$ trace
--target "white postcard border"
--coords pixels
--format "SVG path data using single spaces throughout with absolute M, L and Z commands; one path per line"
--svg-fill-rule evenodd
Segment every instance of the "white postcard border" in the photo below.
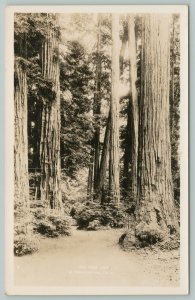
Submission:
M 188 294 L 189 277 L 188 252 L 188 151 L 188 5 L 81 5 L 47 6 L 32 6 L 8 6 L 6 9 L 6 14 L 5 69 L 5 80 L 6 84 L 5 95 L 5 224 L 5 279 L 6 293 L 10 295 L 184 295 Z M 181 245 L 180 252 L 181 256 L 180 261 L 180 287 L 91 287 L 73 287 L 47 287 L 27 287 L 14 285 L 14 267 L 13 244 L 13 226 L 14 222 L 13 217 L 14 181 L 14 158 L 13 154 L 14 136 L 14 112 L 13 96 L 14 53 L 13 44 L 14 36 L 14 12 L 43 12 L 68 13 L 72 12 L 87 13 L 94 13 L 98 12 L 115 13 L 179 13 L 181 16 L 181 33 L 180 33 L 181 47 L 181 113 L 180 117 L 181 121 L 180 157 L 181 169 L 181 199 L 180 203 L 181 215 Z

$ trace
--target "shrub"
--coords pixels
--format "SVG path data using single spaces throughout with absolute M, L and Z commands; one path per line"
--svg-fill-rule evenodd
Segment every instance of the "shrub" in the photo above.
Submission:
M 56 228 L 56 230 L 60 235 L 64 235 L 68 236 L 71 235 L 71 218 L 69 216 L 63 215 L 62 217 L 58 215 L 50 215 L 49 214 L 48 219 Z
M 109 225 L 110 227 L 117 228 L 122 228 L 124 225 L 125 220 L 124 219 L 124 211 L 120 208 L 119 208 L 114 205 L 107 205 L 109 206 L 104 206 L 102 209 L 102 215 L 101 219 L 102 225 L 106 226 Z
M 87 229 L 92 230 L 92 229 L 93 227 L 97 229 L 93 229 L 94 230 L 96 230 L 102 226 L 109 226 L 113 228 L 122 228 L 124 225 L 124 212 L 119 208 L 113 205 L 108 205 L 102 206 L 99 204 L 91 202 L 87 202 L 83 208 L 79 211 L 78 212 L 75 208 L 72 214 L 72 216 L 76 219 L 79 229 Z M 98 222 L 98 227 L 97 224 L 97 220 Z
M 37 232 L 47 237 L 53 237 L 51 238 L 58 237 L 59 235 L 59 234 L 56 230 L 56 228 L 52 223 L 48 222 L 48 220 L 45 221 L 43 220 L 38 223 L 36 228 Z
M 65 215 L 61 215 L 57 213 L 58 212 L 50 211 L 47 215 L 44 211 L 40 211 L 35 213 L 35 218 L 36 218 L 34 226 L 34 230 L 43 235 L 47 237 L 49 237 L 54 238 L 60 236 L 60 235 L 67 236 L 71 235 L 71 219 L 69 216 Z
M 14 242 L 14 254 L 17 256 L 21 256 L 34 253 L 34 252 L 38 251 L 39 245 L 39 240 L 35 236 L 30 234 L 28 235 L 21 234 L 16 236 L 15 235 Z
M 89 230 L 97 230 L 101 228 L 101 224 L 99 220 L 95 220 L 91 222 L 90 222 L 87 228 Z
M 156 226 L 155 226 L 152 224 L 149 225 L 144 222 L 140 222 L 136 227 L 136 231 L 135 232 L 136 236 L 143 246 L 151 245 L 157 243 L 158 241 L 162 241 L 164 237 L 164 233 L 161 229 Z
M 158 229 L 158 230 L 154 227 L 145 224 L 145 226 L 143 227 L 144 223 L 141 223 L 141 226 L 136 227 L 136 228 L 132 226 L 132 227 L 122 234 L 120 238 L 119 239 L 119 243 L 122 247 L 123 249 L 128 250 L 134 250 L 138 248 L 141 248 L 148 247 L 151 249 L 155 246 L 156 248 L 165 251 L 169 250 L 167 251 L 178 249 L 180 246 L 180 240 L 179 233 L 174 234 L 170 235 L 162 232 L 163 231 Z M 141 228 L 144 228 L 142 230 L 141 232 Z
M 179 233 L 175 233 L 177 234 L 167 236 L 165 240 L 161 241 L 158 245 L 161 250 L 163 251 L 170 250 L 168 251 L 178 249 L 180 246 L 180 238 Z
M 37 208 L 39 209 L 36 209 L 33 211 L 35 220 L 44 220 L 46 216 L 45 215 L 44 209 Z
M 89 223 L 95 220 L 100 220 L 101 218 L 101 210 L 98 206 L 94 208 L 86 207 L 78 214 L 77 219 L 77 223 L 80 229 L 89 227 Z

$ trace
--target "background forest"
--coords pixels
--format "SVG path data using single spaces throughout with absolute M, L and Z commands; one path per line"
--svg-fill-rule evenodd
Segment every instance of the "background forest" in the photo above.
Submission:
M 153 246 L 169 249 L 179 248 L 180 169 L 179 164 L 180 48 L 180 36 L 179 15 L 157 14 L 132 15 L 100 14 L 71 14 L 23 13 L 15 14 L 14 31 L 14 86 L 15 132 L 14 159 L 15 165 L 14 234 L 14 253 L 18 256 L 38 251 L 40 237 L 56 238 L 61 235 L 71 235 L 72 226 L 86 230 L 94 230 L 114 228 L 124 228 L 124 232 L 119 241 L 124 248 L 132 249 Z

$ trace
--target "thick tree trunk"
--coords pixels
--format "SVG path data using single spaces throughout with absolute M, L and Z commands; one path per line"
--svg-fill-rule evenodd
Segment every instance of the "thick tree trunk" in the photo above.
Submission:
M 170 85 L 170 94 L 171 104 L 174 103 L 174 65 L 175 55 L 174 51 L 175 37 L 174 20 L 173 18 L 172 23 L 172 31 L 171 48 L 171 55 L 170 72 L 171 76 Z M 173 118 L 170 118 L 171 136 L 172 134 L 173 122 Z
M 61 209 L 61 188 L 60 184 L 61 178 L 60 151 L 60 93 L 59 70 L 59 66 L 58 57 L 59 47 L 55 30 L 49 25 L 50 15 L 48 17 L 48 30 L 46 38 L 42 46 L 42 71 L 43 77 L 46 82 L 46 84 L 51 83 L 51 88 L 44 96 L 43 102 L 41 137 L 40 154 L 41 172 L 41 198 L 45 203 L 47 208 L 56 209 Z
M 138 199 L 136 212 L 136 216 L 138 224 L 136 228 L 136 235 L 142 240 L 147 240 L 152 243 L 163 237 L 163 234 L 172 233 L 178 229 L 178 225 L 176 212 L 174 204 L 172 179 L 171 170 L 171 153 L 170 138 L 169 115 L 169 93 L 170 71 L 170 24 L 168 15 L 147 15 L 143 18 L 141 72 L 141 87 L 140 116 L 138 174 L 139 179 L 138 190 Z
M 98 14 L 98 23 L 97 44 L 97 52 L 96 73 L 96 88 L 94 98 L 94 109 L 95 123 L 94 144 L 94 196 L 97 192 L 98 182 L 99 177 L 99 173 L 100 147 L 100 123 L 101 103 L 101 52 L 100 54 L 101 46 L 101 14 Z
M 25 64 L 22 58 L 16 58 L 15 61 L 14 86 L 14 98 L 15 120 L 15 134 L 14 153 L 15 175 L 15 195 L 14 199 L 15 209 L 15 218 L 16 216 L 15 225 L 22 220 L 22 226 L 21 231 L 26 233 L 28 232 L 29 218 L 30 209 L 29 202 L 29 190 L 28 167 L 28 147 L 27 124 L 27 87 L 26 70 Z
M 110 195 L 111 199 L 117 206 L 120 202 L 120 198 L 119 177 L 119 89 L 119 72 L 120 74 L 119 67 L 119 16 L 116 14 L 112 14 L 112 43 L 113 41 L 112 50 L 112 84 L 111 107 L 111 121 L 110 144 Z
M 128 123 L 129 127 L 129 136 L 131 140 L 130 157 L 131 174 L 130 187 L 131 193 L 131 197 L 135 200 L 137 196 L 137 168 L 138 146 L 138 98 L 136 86 L 137 76 L 136 48 L 135 27 L 135 19 L 133 15 L 128 15 L 128 34 L 129 52 L 129 56 L 130 68 L 129 72 L 130 90 L 130 103 L 129 107 L 130 111 L 128 115 L 130 119 Z
M 172 18 L 171 42 L 171 69 L 170 92 L 170 123 L 171 135 L 170 133 L 171 139 L 171 156 L 172 171 L 174 190 L 174 196 L 178 204 L 180 200 L 180 177 L 179 154 L 179 137 L 180 133 L 179 122 L 180 118 L 179 114 L 180 104 L 180 41 L 179 33 L 180 35 L 180 29 L 179 20 L 177 16 L 173 15 Z

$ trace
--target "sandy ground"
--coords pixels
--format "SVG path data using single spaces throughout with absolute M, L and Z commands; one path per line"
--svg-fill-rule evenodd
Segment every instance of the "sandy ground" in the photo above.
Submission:
M 47 239 L 41 238 L 40 251 L 32 255 L 15 258 L 15 285 L 32 286 L 79 286 L 137 286 L 179 286 L 179 251 L 163 252 L 159 252 L 140 250 L 136 252 L 124 252 L 117 243 L 119 238 L 125 230 L 117 230 L 85 231 L 77 230 L 73 229 L 73 235 L 70 237 L 61 237 L 57 239 Z

